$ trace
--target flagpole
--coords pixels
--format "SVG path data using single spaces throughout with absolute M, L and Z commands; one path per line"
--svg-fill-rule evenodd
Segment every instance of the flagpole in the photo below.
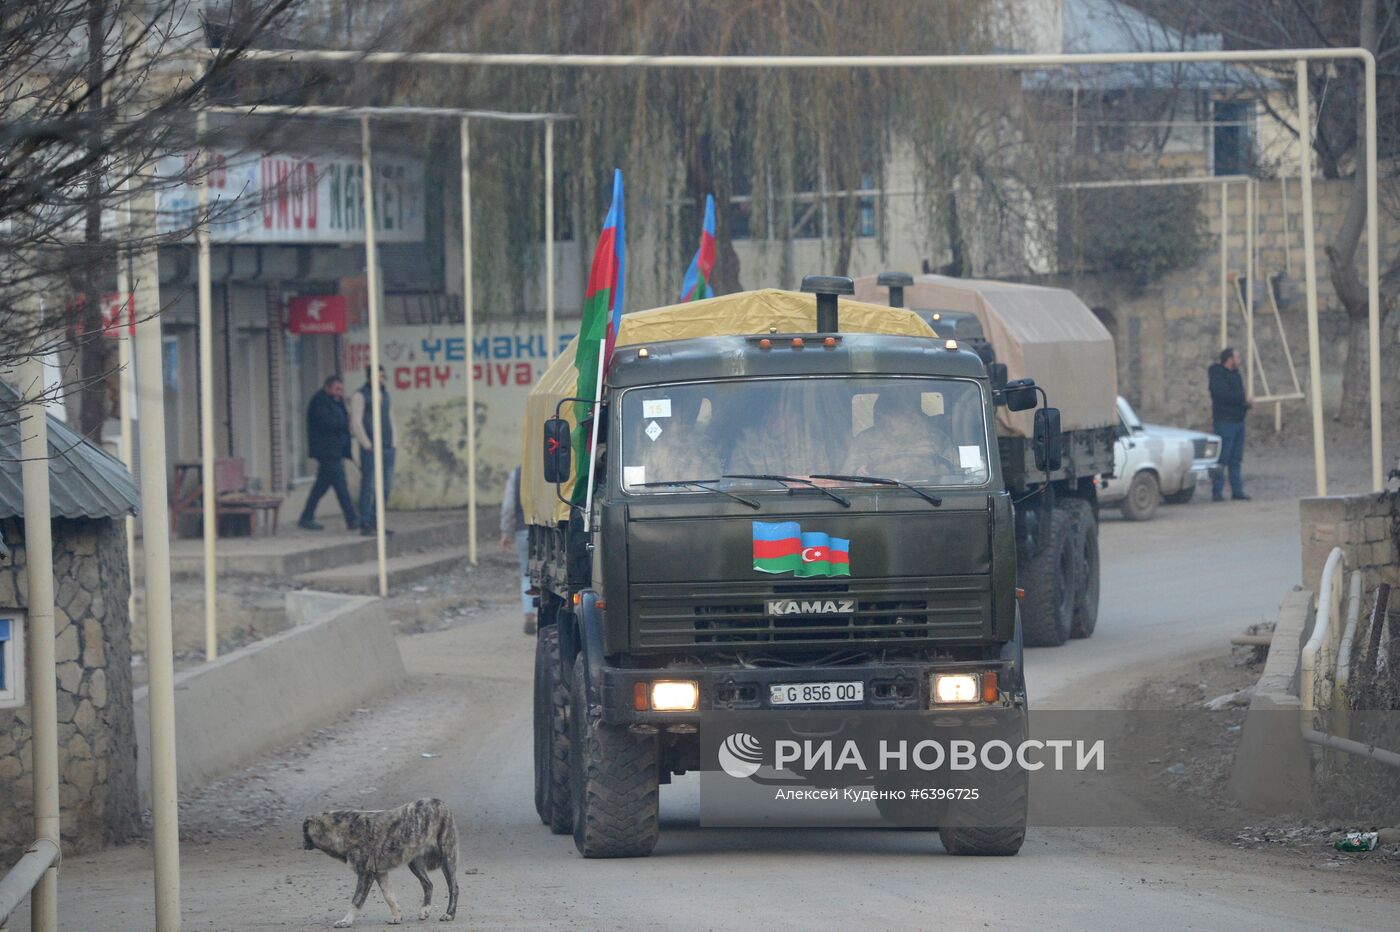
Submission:
M 545 271 L 546 351 L 547 364 L 552 364 L 555 357 L 555 332 L 554 231 L 553 126 L 553 120 L 546 120 L 544 128 L 545 235 L 544 267 Z
M 474 313 L 470 165 L 470 149 L 469 118 L 463 117 L 460 122 L 460 145 L 462 200 L 463 276 L 463 294 L 467 422 L 466 426 L 468 486 L 468 562 L 473 566 L 477 565 L 477 482 L 474 373 Z
M 594 470 L 596 463 L 598 434 L 601 417 L 601 405 L 607 344 L 606 331 L 599 345 L 596 387 L 594 396 L 595 400 L 592 415 L 592 424 L 589 451 L 589 465 L 586 491 L 584 521 L 584 534 L 590 533 L 591 525 L 591 504 L 595 482 Z

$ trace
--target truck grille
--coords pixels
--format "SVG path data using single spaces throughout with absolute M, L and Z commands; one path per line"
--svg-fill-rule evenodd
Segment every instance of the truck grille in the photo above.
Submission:
M 1207 456 L 1207 451 L 1208 439 L 1203 437 L 1193 438 L 1193 454 L 1194 458 L 1199 459 L 1203 458 Z
M 986 576 L 869 580 L 839 584 L 830 583 L 659 585 L 637 586 L 633 606 L 634 645 L 642 651 L 692 647 L 737 648 L 767 645 L 778 647 L 845 646 L 866 648 L 908 646 L 911 641 L 949 640 L 985 637 L 991 632 L 990 590 Z M 841 599 L 854 601 L 854 611 L 847 614 L 767 614 L 768 599 Z

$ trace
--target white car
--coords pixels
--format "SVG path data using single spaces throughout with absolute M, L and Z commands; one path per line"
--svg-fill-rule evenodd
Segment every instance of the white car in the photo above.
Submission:
M 1169 504 L 1185 504 L 1193 497 L 1197 483 L 1203 480 L 1218 461 L 1221 442 L 1217 435 L 1141 422 L 1127 400 L 1120 396 L 1117 400 L 1118 414 L 1118 437 L 1115 447 L 1115 477 L 1110 479 L 1100 479 L 1098 495 L 1101 505 L 1118 505 L 1129 520 L 1149 520 L 1164 497 Z

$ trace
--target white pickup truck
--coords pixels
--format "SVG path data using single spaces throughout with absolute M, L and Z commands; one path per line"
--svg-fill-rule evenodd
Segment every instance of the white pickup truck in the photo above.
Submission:
M 1119 420 L 1115 454 L 1115 479 L 1100 479 L 1098 495 L 1100 504 L 1120 507 L 1125 517 L 1131 520 L 1149 520 L 1163 499 L 1170 504 L 1185 504 L 1193 497 L 1197 483 L 1203 480 L 1219 460 L 1220 438 L 1214 434 L 1142 423 L 1127 400 L 1119 395 L 1117 402 Z

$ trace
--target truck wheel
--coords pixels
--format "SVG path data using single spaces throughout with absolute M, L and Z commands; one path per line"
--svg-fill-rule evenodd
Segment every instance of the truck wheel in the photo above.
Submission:
M 626 727 L 604 723 L 598 713 L 589 709 L 586 693 L 584 659 L 581 653 L 575 660 L 571 694 L 570 725 L 572 741 L 571 772 L 574 841 L 579 852 L 586 858 L 642 857 L 650 854 L 659 837 L 659 795 L 658 748 L 656 735 L 636 735 Z
M 1071 638 L 1087 638 L 1092 636 L 1096 625 L 1100 591 L 1100 559 L 1097 523 L 1091 506 L 1087 501 L 1077 500 L 1070 503 L 1077 514 L 1075 537 L 1078 576 L 1070 634 Z
M 977 790 L 977 798 L 948 802 L 948 824 L 939 827 L 940 840 L 949 855 L 1008 856 L 1016 854 L 1024 842 L 1028 810 L 1029 776 L 1027 771 L 1018 767 L 1006 770 L 976 769 L 962 773 L 958 783 Z M 1027 723 L 1023 709 L 1017 723 L 1002 736 L 1013 748 L 1027 737 Z
M 1078 555 L 1074 546 L 1075 540 L 1076 512 L 1058 505 L 1052 512 L 1044 547 L 1028 563 L 1023 579 L 1022 621 L 1025 645 L 1034 646 L 1059 646 L 1070 637 L 1078 580 L 1077 575 Z
M 534 790 L 534 802 L 537 813 L 543 824 L 550 825 L 549 773 L 552 739 L 552 689 L 548 679 L 547 652 L 545 643 L 546 631 L 540 631 L 537 638 L 534 665 L 533 703 L 532 718 Z
M 1122 513 L 1130 520 L 1139 521 L 1149 520 L 1157 510 L 1161 497 L 1159 482 L 1155 474 L 1143 470 L 1133 477 L 1121 506 Z
M 1193 477 L 1187 486 L 1176 492 L 1165 496 L 1165 500 L 1168 504 L 1177 505 L 1189 503 L 1193 499 L 1196 489 L 1196 485 Z
M 536 718 L 536 794 L 543 797 L 541 818 L 554 834 L 569 834 L 572 830 L 573 807 L 571 803 L 569 777 L 570 739 L 568 720 L 569 692 L 560 677 L 561 668 L 558 626 L 551 625 L 540 631 L 537 649 L 537 665 L 542 665 L 539 678 L 541 708 Z
M 996 773 L 977 771 L 979 778 L 979 799 L 957 802 L 961 816 L 958 821 L 986 822 L 981 825 L 939 827 L 940 840 L 948 854 L 963 856 L 1014 856 L 1021 848 L 1025 837 L 1028 797 L 1028 775 L 1024 771 Z

